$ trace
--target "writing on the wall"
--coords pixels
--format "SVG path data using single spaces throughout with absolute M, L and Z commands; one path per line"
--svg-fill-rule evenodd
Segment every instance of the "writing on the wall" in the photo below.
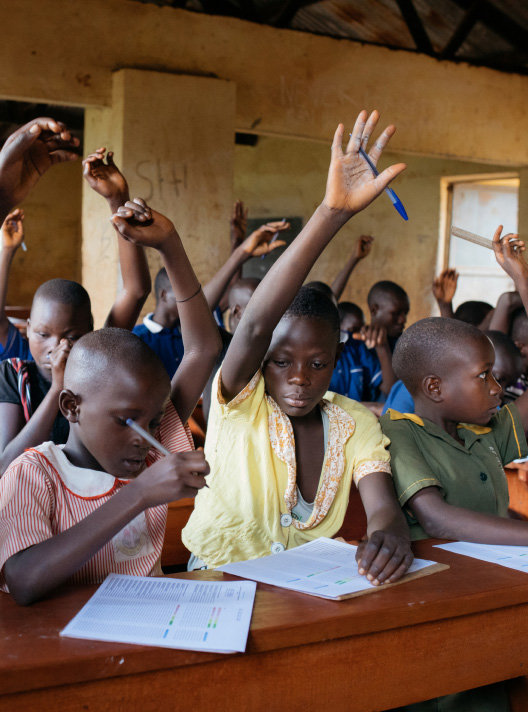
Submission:
M 139 191 L 142 197 L 148 202 L 154 197 L 162 201 L 179 198 L 188 187 L 188 169 L 185 163 L 181 164 L 164 162 L 159 159 L 139 161 L 136 165 L 135 172 L 137 179 L 143 183 Z

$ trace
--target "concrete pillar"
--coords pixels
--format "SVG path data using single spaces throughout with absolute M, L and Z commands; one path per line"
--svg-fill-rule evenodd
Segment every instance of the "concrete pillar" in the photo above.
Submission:
M 210 278 L 228 254 L 228 230 L 233 184 L 235 110 L 235 84 L 227 81 L 209 78 L 124 69 L 113 75 L 112 107 L 108 108 L 87 108 L 85 118 L 85 155 L 103 145 L 114 151 L 116 162 L 129 182 L 131 197 L 143 197 L 155 209 L 168 216 L 176 225 L 197 275 L 203 282 Z M 120 284 L 115 233 L 110 223 L 107 204 L 85 184 L 83 190 L 82 282 L 91 295 L 96 326 L 102 325 Z M 149 262 L 153 276 L 161 264 L 157 253 L 149 249 Z M 146 306 L 152 309 L 152 296 Z

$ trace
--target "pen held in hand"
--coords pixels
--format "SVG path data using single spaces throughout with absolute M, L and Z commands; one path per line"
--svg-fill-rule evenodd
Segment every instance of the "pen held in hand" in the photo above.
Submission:
M 280 233 L 280 230 L 279 230 L 275 232 L 268 244 L 269 245 L 276 241 Z M 263 254 L 260 258 L 261 260 L 265 258 L 267 254 Z M 287 219 L 283 218 L 282 221 L 284 223 L 287 221 L 285 220 Z
M 167 456 L 171 454 L 163 445 L 140 426 L 136 422 L 130 418 L 127 418 L 125 421 L 126 425 L 132 429 L 137 433 L 163 455 Z M 209 487 L 206 483 L 204 487 Z
M 386 186 L 385 191 L 389 197 L 394 207 L 403 219 L 407 221 L 408 220 L 408 216 L 404 207 L 401 201 L 394 191 L 390 188 Z M 363 148 L 359 148 L 359 153 L 364 159 L 367 163 L 372 171 L 375 177 L 379 177 L 379 172 Z
M 129 417 L 125 422 L 127 426 L 128 426 L 141 436 L 145 440 L 153 447 L 161 453 L 162 455 L 167 456 L 171 454 L 163 445 L 140 426 L 136 422 Z

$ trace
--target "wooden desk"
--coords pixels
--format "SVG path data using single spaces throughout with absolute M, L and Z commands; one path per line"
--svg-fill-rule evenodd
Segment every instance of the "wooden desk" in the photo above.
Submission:
M 222 655 L 59 638 L 58 633 L 95 590 L 95 586 L 66 589 L 52 599 L 21 609 L 6 595 L 0 595 L 0 711 L 56 709 L 62 712 L 140 710 L 144 712 L 203 710 L 219 712 L 329 709 L 336 712 L 363 712 L 388 708 L 525 674 L 528 657 L 528 575 L 430 548 L 432 542 L 420 542 L 416 547 L 417 554 L 450 564 L 452 569 L 350 601 L 331 602 L 259 584 L 246 655 Z M 209 579 L 223 576 L 214 572 L 198 572 L 190 576 Z
M 523 519 L 528 519 L 528 463 L 512 463 L 505 468 L 505 473 L 507 478 L 510 502 L 509 508 Z

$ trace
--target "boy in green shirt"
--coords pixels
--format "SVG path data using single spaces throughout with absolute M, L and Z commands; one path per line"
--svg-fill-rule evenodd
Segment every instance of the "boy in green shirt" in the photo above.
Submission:
M 490 340 L 476 327 L 457 320 L 430 317 L 413 324 L 399 339 L 393 358 L 394 369 L 415 399 L 415 415 L 401 414 L 390 410 L 381 418 L 382 429 L 390 439 L 391 466 L 398 497 L 410 520 L 413 539 L 436 537 L 491 544 L 526 545 L 528 541 L 528 523 L 507 518 L 508 492 L 503 465 L 528 453 L 525 431 L 528 427 L 528 393 L 499 410 L 501 387 L 493 376 L 494 350 Z M 513 280 L 528 311 L 528 266 L 521 255 L 525 244 L 515 236 L 507 235 L 501 240 L 501 225 L 495 233 L 493 241 L 497 261 Z

